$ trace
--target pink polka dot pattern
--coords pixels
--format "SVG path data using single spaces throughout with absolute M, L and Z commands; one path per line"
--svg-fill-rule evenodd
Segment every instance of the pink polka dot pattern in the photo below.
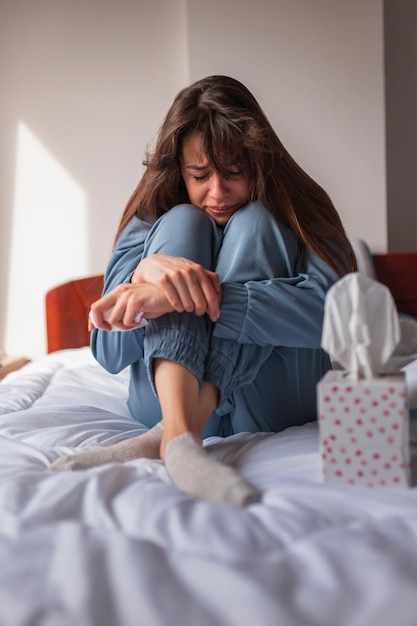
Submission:
M 324 482 L 336 482 L 373 487 L 403 487 L 410 486 L 409 416 L 404 376 L 383 376 L 370 381 L 366 380 L 352 381 L 344 371 L 330 371 L 318 385 L 318 411 L 320 434 L 320 450 Z

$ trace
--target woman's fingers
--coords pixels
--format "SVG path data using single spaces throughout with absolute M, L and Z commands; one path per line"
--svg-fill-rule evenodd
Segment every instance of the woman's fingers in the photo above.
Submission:
M 135 282 L 121 284 L 93 304 L 91 308 L 94 325 L 103 330 L 110 330 L 114 327 L 125 330 L 137 327 L 136 316 L 140 312 L 150 319 L 160 316 L 173 311 L 194 313 L 200 316 L 207 313 L 213 321 L 217 321 L 220 314 L 221 291 L 218 275 L 187 259 L 157 255 L 146 258 L 151 261 L 145 265 L 145 271 L 135 273 Z M 138 278 L 146 275 L 155 282 L 138 282 Z
M 161 290 L 149 284 L 128 284 L 120 285 L 91 305 L 91 311 L 95 326 L 103 330 L 110 330 L 114 327 L 124 330 L 129 330 L 137 327 L 138 323 L 136 320 L 138 313 L 143 313 L 145 318 L 155 318 L 170 312 L 174 310 Z
M 208 313 L 212 319 L 218 318 L 219 312 L 219 300 L 218 277 L 215 273 L 205 269 L 202 265 L 181 257 L 174 257 L 156 254 L 149 257 L 140 262 L 131 282 L 149 282 L 161 289 L 174 310 L 181 312 L 186 311 L 201 315 Z

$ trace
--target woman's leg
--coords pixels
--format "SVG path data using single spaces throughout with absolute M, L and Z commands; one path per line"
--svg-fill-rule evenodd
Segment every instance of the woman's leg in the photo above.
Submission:
M 222 245 L 217 258 L 216 269 L 222 283 L 241 283 L 293 276 L 298 263 L 301 247 L 296 234 L 289 228 L 278 223 L 268 210 L 259 202 L 253 202 L 236 212 L 225 227 Z M 212 336 L 210 342 L 210 348 L 206 364 L 206 380 L 220 386 L 221 394 L 219 405 L 216 410 L 216 415 L 230 416 L 234 411 L 234 396 L 240 388 L 249 389 L 266 361 L 270 360 L 274 346 L 260 346 L 253 344 L 240 344 L 236 341 Z M 227 310 L 222 309 L 222 326 L 227 328 L 229 315 L 231 329 L 236 314 L 229 299 Z M 230 434 L 241 431 L 231 427 L 229 417 L 223 419 L 229 423 L 223 434 Z M 218 363 L 229 362 L 227 377 L 219 370 Z M 208 430 L 210 420 L 204 434 L 212 433 Z M 234 428 L 240 422 L 234 422 Z
M 220 391 L 215 383 L 205 381 L 206 360 L 212 325 L 206 318 L 185 313 L 179 314 L 174 313 L 149 322 L 145 332 L 145 361 L 161 407 L 163 428 L 161 454 L 172 481 L 180 490 L 194 497 L 241 506 L 257 501 L 260 497 L 258 490 L 241 477 L 235 470 L 211 459 L 201 444 L 201 430 L 217 405 Z M 159 237 L 147 248 L 147 254 L 160 253 L 183 256 L 202 264 L 208 269 L 213 269 L 223 238 L 223 232 L 215 226 L 214 222 L 198 209 L 191 207 L 176 207 L 171 214 L 173 228 L 179 223 L 187 223 L 186 232 L 182 232 L 180 238 L 172 238 L 172 232 L 165 230 L 167 237 Z M 228 376 L 231 364 L 228 359 L 215 363 L 219 383 Z
M 259 361 L 259 352 L 255 350 L 253 359 L 250 354 L 251 346 L 243 346 L 235 372 L 235 378 L 229 392 L 228 400 L 215 410 L 222 415 L 224 435 L 240 432 L 278 432 L 288 427 L 303 424 L 316 419 L 316 384 L 330 367 L 328 356 L 321 349 L 275 347 L 263 362 Z M 267 278 L 293 276 L 299 264 L 300 244 L 292 230 L 281 225 L 258 203 L 253 203 L 235 214 L 226 227 L 224 241 L 219 254 L 216 268 L 223 282 L 242 282 Z M 210 347 L 224 352 L 227 348 L 227 342 L 213 338 Z
M 167 471 L 174 485 L 188 495 L 210 501 L 229 504 L 233 506 L 240 507 L 259 501 L 261 494 L 255 487 L 238 474 L 235 470 L 212 459 L 202 446 L 201 439 L 201 431 L 208 417 L 216 407 L 218 400 L 218 389 L 210 383 L 204 383 L 201 389 L 196 378 L 188 369 L 177 363 L 163 359 L 156 359 L 154 363 L 154 377 L 163 416 L 164 429 L 160 455 L 165 461 Z

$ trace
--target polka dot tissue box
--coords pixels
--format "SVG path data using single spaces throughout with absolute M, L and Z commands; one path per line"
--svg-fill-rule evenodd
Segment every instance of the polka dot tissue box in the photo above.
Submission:
M 390 291 L 380 283 L 357 272 L 346 275 L 331 287 L 326 295 L 322 340 L 322 347 L 341 368 L 328 372 L 318 384 L 317 392 L 320 439 L 320 451 L 325 482 L 335 482 L 372 487 L 405 487 L 411 484 L 409 432 L 409 415 L 405 376 L 401 373 L 389 375 L 381 374 L 400 340 L 400 328 L 397 310 Z
M 319 427 L 320 431 L 320 451 L 324 481 L 344 483 L 372 487 L 409 487 L 411 483 L 409 432 L 409 415 L 405 382 L 405 376 L 383 376 L 370 380 L 350 380 L 348 373 L 341 371 L 332 371 L 327 373 L 318 386 Z

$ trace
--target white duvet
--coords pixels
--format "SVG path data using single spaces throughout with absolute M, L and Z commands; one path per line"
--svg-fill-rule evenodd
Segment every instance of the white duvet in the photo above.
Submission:
M 87 348 L 54 353 L 8 376 L 0 385 L 0 626 L 397 626 L 417 626 L 417 491 L 413 489 L 376 489 L 323 485 L 321 474 L 316 423 L 277 434 L 244 434 L 226 439 L 212 438 L 205 442 L 213 456 L 235 466 L 264 492 L 263 501 L 244 510 L 194 500 L 178 492 L 170 483 L 162 462 L 146 460 L 108 465 L 86 471 L 55 473 L 48 471 L 48 464 L 60 455 L 78 449 L 106 445 L 141 432 L 145 428 L 131 418 L 126 406 L 128 373 L 111 376 L 96 364 Z

